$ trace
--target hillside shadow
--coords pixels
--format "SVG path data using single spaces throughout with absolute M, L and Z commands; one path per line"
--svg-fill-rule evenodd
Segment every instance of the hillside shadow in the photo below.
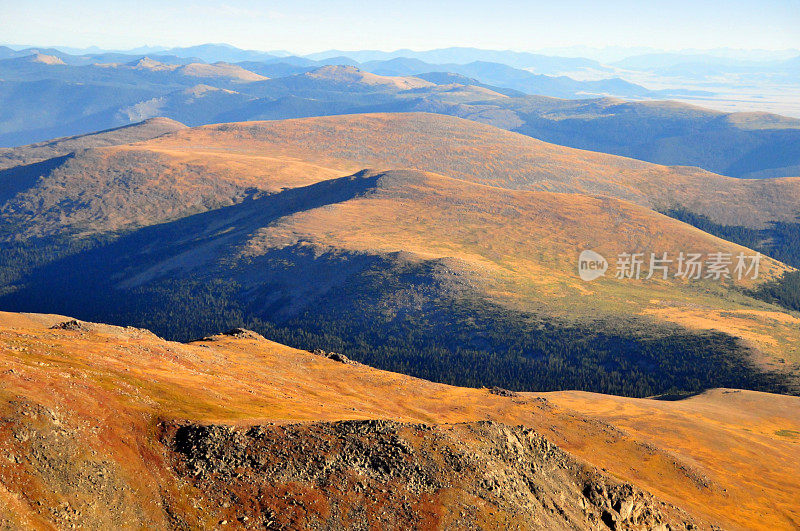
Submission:
M 66 155 L 31 164 L 13 167 L 8 169 L 0 170 L 0 206 L 20 193 L 27 191 L 34 187 L 39 178 L 49 173 L 61 165 L 74 155 L 72 154 Z
M 138 229 L 111 242 L 74 255 L 61 258 L 33 270 L 24 276 L 21 284 L 26 286 L 11 297 L 17 301 L 49 299 L 47 292 L 62 292 L 65 285 L 74 290 L 84 290 L 95 288 L 109 289 L 139 276 L 141 280 L 150 280 L 158 273 L 148 274 L 147 270 L 168 262 L 171 266 L 161 271 L 164 275 L 181 275 L 190 271 L 202 273 L 214 260 L 227 258 L 225 251 L 245 244 L 256 231 L 283 217 L 313 209 L 343 202 L 361 195 L 375 187 L 380 175 L 366 176 L 365 171 L 350 176 L 326 181 L 267 195 L 254 191 L 240 203 L 193 215 L 173 221 Z M 2 297 L 0 303 L 8 302 L 8 297 Z
M 703 394 L 707 390 L 700 390 L 691 392 L 687 391 L 681 392 L 674 392 L 661 394 L 652 396 L 647 398 L 652 400 L 665 401 L 679 401 L 688 399 Z

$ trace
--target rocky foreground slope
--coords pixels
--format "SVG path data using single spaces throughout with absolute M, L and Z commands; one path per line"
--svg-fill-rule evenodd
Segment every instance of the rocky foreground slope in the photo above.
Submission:
M 568 392 L 538 394 L 452 387 L 378 370 L 349 361 L 345 356 L 294 350 L 241 329 L 186 344 L 165 341 L 144 330 L 83 323 L 58 316 L 0 313 L 0 520 L 3 528 L 234 528 L 389 529 L 393 528 L 492 529 L 635 529 L 736 528 L 792 529 L 800 522 L 800 466 L 796 461 L 800 432 L 800 398 L 730 390 L 715 390 L 677 403 Z
M 693 528 L 688 516 L 627 483 L 622 483 L 565 453 L 532 429 L 487 421 L 440 425 L 379 420 L 353 420 L 349 421 L 243 427 L 195 425 L 169 425 L 163 441 L 178 456 L 172 461 L 176 471 L 196 489 L 202 504 L 229 522 L 280 528 L 377 528 L 519 529 L 598 528 L 627 529 L 650 528 Z

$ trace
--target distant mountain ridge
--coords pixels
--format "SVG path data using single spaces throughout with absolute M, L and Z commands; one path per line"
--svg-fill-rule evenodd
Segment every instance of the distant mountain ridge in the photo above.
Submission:
M 123 64 L 76 66 L 33 61 L 23 58 L 0 61 L 0 73 L 5 72 L 8 81 L 0 81 L 0 97 L 17 104 L 0 107 L 0 143 L 13 144 L 45 136 L 63 136 L 111 128 L 162 115 L 192 126 L 223 122 L 376 112 L 435 112 L 482 122 L 562 145 L 622 155 L 663 164 L 692 165 L 726 175 L 751 178 L 800 176 L 800 120 L 763 113 L 725 113 L 672 102 L 629 102 L 613 98 L 561 99 L 528 95 L 532 92 L 569 93 L 586 90 L 604 91 L 612 81 L 579 83 L 569 79 L 541 76 L 502 65 L 485 64 L 445 65 L 443 71 L 425 71 L 437 67 L 417 60 L 399 59 L 369 65 L 372 72 L 345 65 L 300 67 L 281 62 L 263 66 L 258 73 L 228 63 L 167 64 L 145 57 Z M 65 81 L 37 78 L 60 75 Z M 621 81 L 624 90 L 640 90 Z
M 0 145 L 19 145 L 64 135 L 79 134 L 126 124 L 121 108 L 132 106 L 199 84 L 237 91 L 246 91 L 242 85 L 274 77 L 283 78 L 329 65 L 327 61 L 317 62 L 305 58 L 271 57 L 265 62 L 244 61 L 243 66 L 217 62 L 209 64 L 167 55 L 126 56 L 114 53 L 91 56 L 72 56 L 56 50 L 32 49 L 17 51 L 6 49 L 3 54 L 9 57 L 0 60 L 0 98 L 5 104 L 0 111 Z M 587 91 L 606 90 L 601 82 L 574 82 L 565 78 L 553 79 L 502 66 L 505 73 L 494 77 L 502 88 L 514 83 L 529 92 L 541 92 L 559 96 L 574 96 Z M 614 85 L 625 95 L 632 91 L 640 95 L 644 89 L 630 85 Z M 336 58 L 334 65 L 358 66 L 356 62 L 347 58 Z M 218 113 L 204 111 L 199 114 L 204 117 L 215 116 L 228 108 L 224 106 Z M 421 69 L 426 73 L 437 69 L 435 65 Z M 186 120 L 195 125 L 202 122 L 198 118 Z M 521 77 L 512 83 L 508 75 Z M 181 119 L 187 119 L 187 113 L 179 112 Z M 134 114 L 132 120 L 140 118 L 142 114 Z M 271 99 L 284 97 L 285 92 Z M 265 97 L 269 94 L 260 94 L 256 97 Z M 322 100 L 331 99 L 322 94 Z
M 589 68 L 601 71 L 611 71 L 595 60 L 579 58 L 551 56 L 524 52 L 487 50 L 483 49 L 463 47 L 453 47 L 426 51 L 416 51 L 405 49 L 388 52 L 374 50 L 360 51 L 351 51 L 331 50 L 310 54 L 304 57 L 315 60 L 324 60 L 333 57 L 349 57 L 360 62 L 384 61 L 399 58 L 416 59 L 427 63 L 448 64 L 465 64 L 477 62 L 490 62 L 503 64 L 517 68 L 528 69 L 536 73 L 552 75 Z
M 208 59 L 237 59 L 237 49 L 219 44 L 163 52 L 184 54 L 186 59 L 170 55 L 127 56 L 116 52 L 74 57 L 54 49 L 1 50 L 0 80 L 0 145 L 15 145 L 112 128 L 158 116 L 167 116 L 191 126 L 222 122 L 373 112 L 434 112 L 480 121 L 562 145 L 628 156 L 662 164 L 694 165 L 722 174 L 747 178 L 764 178 L 800 175 L 800 120 L 761 113 L 723 113 L 686 105 L 654 101 L 626 102 L 608 95 L 657 100 L 677 92 L 652 91 L 619 78 L 589 81 L 543 75 L 496 62 L 430 63 L 413 56 L 360 62 L 331 52 L 318 59 L 246 52 L 248 60 L 238 64 L 187 59 L 196 52 L 218 53 Z M 484 50 L 452 49 L 418 56 L 431 59 L 499 57 Z M 544 56 L 516 54 L 517 60 L 539 60 Z

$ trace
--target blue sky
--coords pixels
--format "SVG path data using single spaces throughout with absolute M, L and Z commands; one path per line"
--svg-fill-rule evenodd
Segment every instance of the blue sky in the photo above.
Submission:
M 668 50 L 721 48 L 775 49 L 800 48 L 800 0 L 730 1 L 604 1 L 567 0 L 546 2 L 500 1 L 417 1 L 304 1 L 200 0 L 72 1 L 0 0 L 0 39 L 6 43 L 81 47 L 95 45 L 116 50 L 147 45 L 181 46 L 222 41 L 242 48 L 263 50 L 284 49 L 301 53 L 331 49 L 427 49 L 450 46 L 472 46 L 485 48 L 526 50 L 577 45 L 596 46 L 646 46 Z

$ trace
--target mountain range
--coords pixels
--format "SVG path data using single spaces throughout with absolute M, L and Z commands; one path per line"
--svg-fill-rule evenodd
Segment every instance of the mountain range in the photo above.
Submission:
M 0 48 L 0 225 L 0 527 L 124 529 L 794 529 L 800 521 L 797 447 L 800 435 L 800 119 L 760 112 L 724 112 L 662 99 L 696 96 L 722 78 L 745 85 L 755 78 L 791 88 L 794 62 L 788 54 L 752 62 L 718 55 L 645 55 L 606 65 L 591 60 L 469 48 L 394 52 L 333 50 L 305 56 L 210 45 L 125 51 Z M 682 89 L 652 90 L 629 81 L 667 79 L 689 80 Z
M 305 349 L 333 345 L 370 364 L 461 385 L 491 384 L 520 389 L 576 388 L 641 396 L 725 386 L 794 392 L 798 375 L 797 318 L 758 293 L 761 284 L 781 281 L 791 268 L 764 257 L 759 283 L 666 280 L 634 281 L 609 276 L 587 286 L 575 277 L 576 258 L 582 249 L 593 249 L 610 258 L 624 252 L 754 253 L 656 212 L 682 209 L 722 226 L 794 226 L 800 192 L 799 179 L 740 180 L 685 167 L 665 167 L 625 158 L 558 146 L 476 122 L 432 114 L 387 113 L 215 125 L 189 129 L 162 120 L 135 128 L 56 142 L 47 150 L 35 145 L 5 159 L 29 163 L 3 170 L 2 236 L 5 241 L 2 306 L 19 311 L 53 311 L 90 320 L 143 325 L 173 339 L 189 339 L 232 324 L 246 326 Z M 154 139 L 109 146 L 112 134 L 140 139 L 150 133 Z M 58 156 L 76 144 L 88 148 Z
M 611 64 L 618 68 L 656 73 L 665 76 L 689 78 L 711 79 L 716 76 L 735 75 L 759 75 L 774 78 L 784 82 L 797 83 L 800 79 L 800 56 L 785 59 L 759 60 L 761 61 L 721 57 L 707 54 L 697 54 L 655 53 L 628 57 Z
M 632 88 L 621 81 L 579 82 L 562 77 L 546 77 L 503 65 L 487 63 L 437 65 L 406 59 L 367 63 L 368 71 L 352 66 L 297 66 L 282 62 L 235 65 L 224 63 L 169 64 L 145 58 L 125 63 L 70 65 L 57 56 L 36 55 L 0 60 L 0 94 L 7 103 L 0 112 L 0 142 L 8 145 L 111 128 L 162 115 L 192 126 L 218 122 L 276 119 L 361 112 L 425 111 L 452 115 L 479 121 L 563 145 L 623 155 L 662 164 L 696 166 L 729 176 L 755 178 L 797 175 L 800 120 L 762 113 L 724 113 L 676 103 L 662 102 L 628 102 L 611 98 L 565 100 L 528 94 L 574 95 L 578 93 L 618 92 L 631 93 Z

